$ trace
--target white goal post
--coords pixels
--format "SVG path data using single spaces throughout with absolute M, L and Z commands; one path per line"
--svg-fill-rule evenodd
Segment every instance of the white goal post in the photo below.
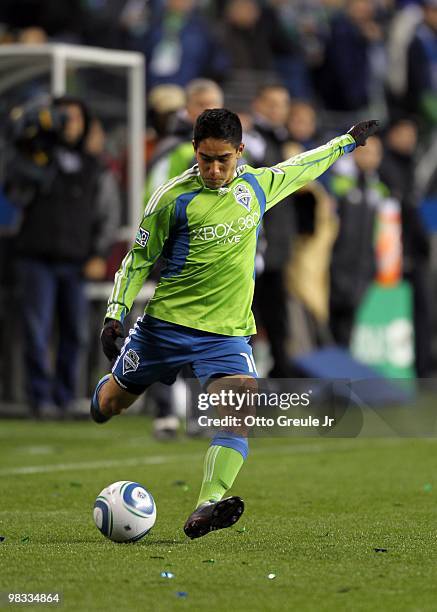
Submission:
M 136 231 L 143 207 L 142 201 L 144 184 L 144 147 L 145 107 L 144 58 L 141 53 L 59 43 L 51 43 L 39 45 L 24 45 L 20 44 L 0 45 L 0 67 L 7 67 L 7 77 L 2 79 L 2 89 L 24 82 L 49 71 L 50 77 L 51 95 L 60 96 L 67 93 L 67 71 L 71 68 L 100 66 L 122 68 L 126 69 L 128 82 L 127 103 L 128 156 L 129 160 L 128 172 L 127 225 L 122 229 L 120 238 L 131 241 Z

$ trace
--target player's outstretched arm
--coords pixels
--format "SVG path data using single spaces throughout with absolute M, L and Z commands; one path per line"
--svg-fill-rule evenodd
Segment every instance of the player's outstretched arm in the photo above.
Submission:
M 333 139 L 323 146 L 301 153 L 270 168 L 264 168 L 255 173 L 257 179 L 266 196 L 266 211 L 288 196 L 310 182 L 316 179 L 332 166 L 342 155 L 352 152 L 358 146 L 364 146 L 367 139 L 377 131 L 379 123 L 376 119 L 357 123 L 347 133 Z

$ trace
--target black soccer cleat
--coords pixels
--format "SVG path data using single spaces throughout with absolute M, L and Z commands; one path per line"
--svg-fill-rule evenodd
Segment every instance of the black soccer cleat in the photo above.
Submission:
M 239 496 L 233 496 L 221 500 L 217 502 L 208 502 L 198 507 L 188 518 L 184 526 L 184 531 L 187 536 L 192 539 L 201 537 L 212 531 L 230 527 L 238 521 L 244 512 L 244 502 Z

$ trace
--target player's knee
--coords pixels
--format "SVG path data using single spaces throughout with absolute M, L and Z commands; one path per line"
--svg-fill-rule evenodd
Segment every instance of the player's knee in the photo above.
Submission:
M 234 392 L 241 398 L 241 402 L 245 397 L 251 404 L 250 400 L 251 396 L 258 391 L 258 382 L 255 378 L 249 377 L 242 377 L 233 379 L 232 384 L 232 388 Z M 248 403 L 247 402 L 245 400 L 244 404 Z
M 254 399 L 254 395 L 258 390 L 258 381 L 252 377 L 236 377 L 232 382 L 232 388 L 237 397 L 239 409 L 239 416 L 244 419 L 248 415 L 254 416 L 256 412 L 256 405 Z

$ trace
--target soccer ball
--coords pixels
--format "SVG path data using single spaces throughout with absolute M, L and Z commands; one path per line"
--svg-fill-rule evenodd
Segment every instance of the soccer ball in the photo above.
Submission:
M 136 542 L 145 536 L 154 526 L 156 519 L 156 506 L 152 495 L 140 483 L 128 481 L 118 481 L 108 486 L 101 491 L 94 504 L 93 516 L 96 525 L 103 535 L 115 542 Z

